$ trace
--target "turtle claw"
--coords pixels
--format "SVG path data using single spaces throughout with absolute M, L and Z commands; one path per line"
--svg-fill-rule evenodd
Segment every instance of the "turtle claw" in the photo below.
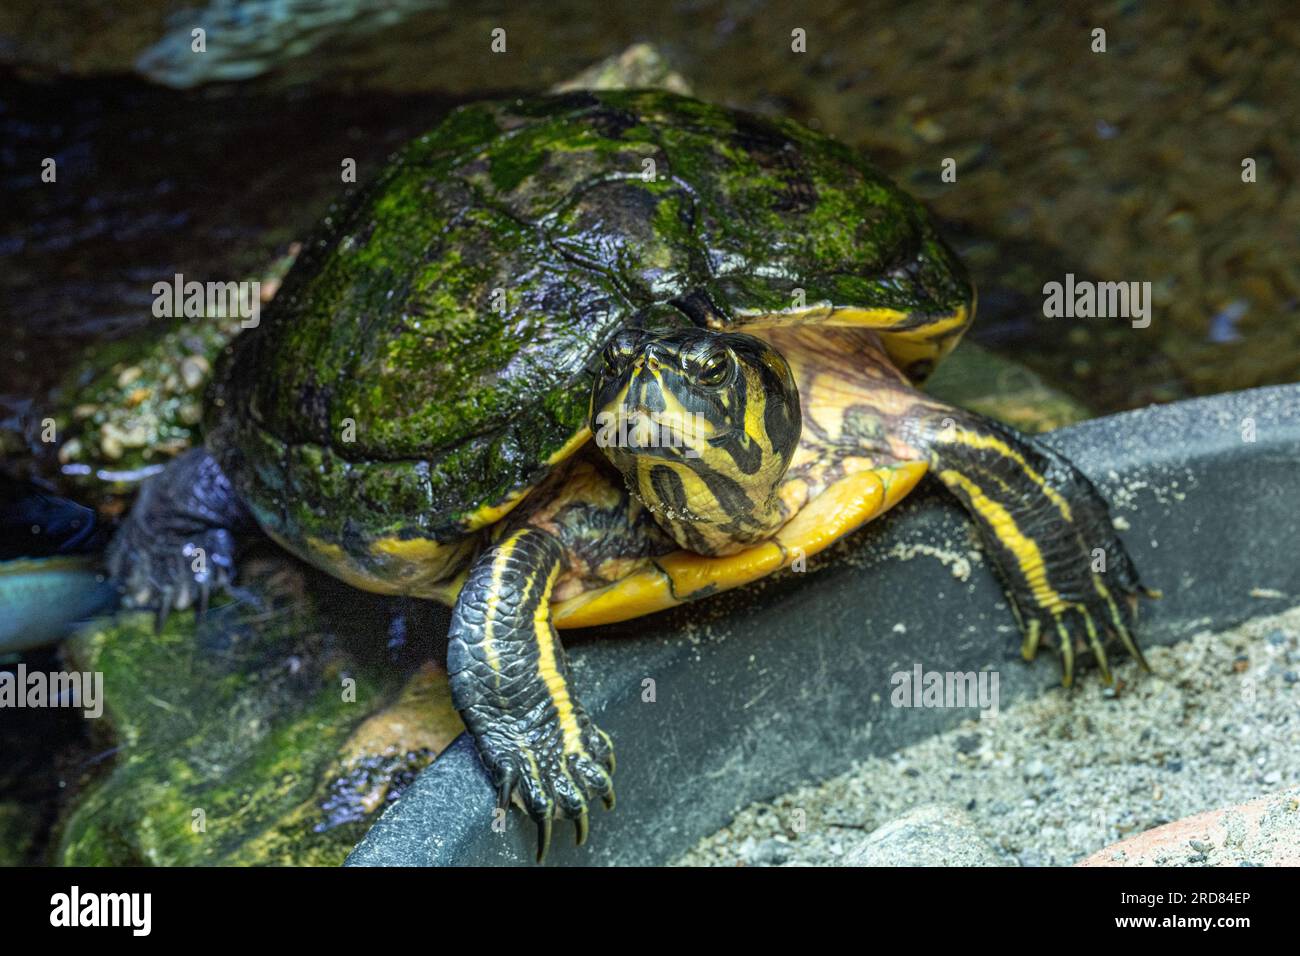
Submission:
M 1145 658 L 1141 649 L 1127 624 L 1122 623 L 1114 629 L 1124 647 L 1137 662 L 1144 672 L 1150 672 L 1151 668 Z M 1162 593 L 1157 590 L 1139 586 L 1136 593 L 1128 595 L 1125 603 L 1128 621 L 1136 620 L 1139 597 L 1145 597 L 1149 599 L 1158 599 L 1162 597 Z
M 537 820 L 538 832 L 538 845 L 536 861 L 540 864 L 545 860 L 551 843 L 553 823 L 551 817 L 547 816 Z
M 1099 668 L 1103 682 L 1109 686 L 1114 683 L 1105 649 L 1097 629 L 1089 616 L 1083 614 L 1084 626 L 1088 645 Z
M 549 721 L 526 740 L 513 736 L 490 736 L 479 741 L 480 756 L 493 774 L 498 808 L 507 810 L 516 791 L 527 813 L 538 828 L 538 862 L 542 862 L 549 851 L 555 818 L 574 820 L 577 846 L 585 845 L 590 831 L 589 808 L 598 796 L 607 810 L 614 807 L 613 783 L 608 769 L 612 752 L 608 737 L 583 714 L 579 718 L 582 748 L 578 753 L 566 753 L 563 733 L 558 721 Z
M 1093 575 L 1093 592 L 1078 600 L 1051 609 L 1019 607 L 1018 613 L 1025 635 L 1021 653 L 1027 661 L 1032 661 L 1041 643 L 1054 644 L 1061 660 L 1063 686 L 1073 686 L 1077 659 L 1081 652 L 1090 652 L 1106 685 L 1114 685 L 1114 677 L 1106 647 L 1108 637 L 1116 639 L 1146 672 L 1150 669 L 1133 634 L 1139 594 L 1149 596 L 1146 590 L 1138 587 L 1118 602 L 1099 575 Z M 1043 635 L 1050 635 L 1049 640 L 1043 641 Z
M 497 801 L 497 805 L 498 809 L 503 811 L 508 810 L 511 802 L 513 792 L 517 784 L 517 776 L 512 772 L 507 772 L 504 778 L 498 786 Z
M 616 770 L 616 757 L 612 742 L 607 734 L 597 728 L 601 738 L 607 750 L 607 754 L 606 765 L 608 774 L 612 777 Z
M 1022 655 L 1031 662 L 1044 642 L 1060 654 L 1063 684 L 1071 686 L 1080 654 L 1092 654 L 1106 683 L 1115 680 L 1105 644 L 1115 637 L 1135 660 L 1146 666 L 1134 637 L 1138 599 L 1152 592 L 1142 585 L 1132 558 L 1116 532 L 1107 502 L 1089 478 L 1052 446 L 977 414 L 958 409 L 932 406 L 923 418 L 933 430 L 926 437 L 929 461 L 943 483 L 962 501 L 974 521 L 1024 635 Z

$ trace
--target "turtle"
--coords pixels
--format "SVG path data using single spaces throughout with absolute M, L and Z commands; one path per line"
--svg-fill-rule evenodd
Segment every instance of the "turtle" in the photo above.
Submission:
M 516 799 L 538 826 L 539 860 L 547 851 L 555 819 L 570 819 L 582 844 L 595 800 L 613 807 L 614 748 L 571 690 L 558 630 L 624 621 L 738 587 L 807 559 L 885 512 L 931 474 L 966 507 L 1019 624 L 1027 661 L 1045 644 L 1059 651 L 1066 685 L 1088 651 L 1110 681 L 1106 646 L 1116 641 L 1142 663 L 1135 636 L 1141 581 L 1096 486 L 1050 444 L 924 394 L 920 387 L 973 321 L 977 299 L 970 277 L 926 210 L 848 146 L 788 119 L 765 117 L 661 90 L 570 93 L 467 104 L 397 152 L 372 181 L 329 211 L 255 328 L 240 334 L 222 356 L 207 398 L 203 445 L 176 458 L 144 487 L 109 547 L 108 565 L 129 606 L 199 610 L 234 578 L 237 541 L 257 529 L 300 558 L 361 589 L 450 604 L 447 664 L 452 696 L 505 808 Z

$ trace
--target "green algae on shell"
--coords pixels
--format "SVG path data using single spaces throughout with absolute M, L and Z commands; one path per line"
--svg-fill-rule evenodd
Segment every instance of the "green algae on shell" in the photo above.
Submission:
M 788 121 L 770 120 L 656 90 L 585 92 L 468 105 L 404 148 L 373 182 L 331 212 L 305 248 L 256 332 L 240 338 L 217 372 L 208 443 L 263 526 L 302 556 L 340 547 L 364 564 L 379 540 L 460 542 L 539 480 L 583 438 L 594 365 L 608 340 L 623 327 L 694 321 L 683 301 L 703 296 L 719 315 L 786 310 L 799 294 L 814 302 L 942 316 L 962 310 L 971 293 L 960 265 L 941 243 L 923 209 L 848 148 Z M 341 499 L 353 503 L 344 511 L 326 506 Z

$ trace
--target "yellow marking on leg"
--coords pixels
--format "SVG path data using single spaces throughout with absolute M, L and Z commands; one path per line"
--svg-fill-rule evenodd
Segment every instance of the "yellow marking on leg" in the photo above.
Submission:
M 566 683 L 558 668 L 554 629 L 551 624 L 550 596 L 561 567 L 557 564 L 550 569 L 545 586 L 533 614 L 534 633 L 538 648 L 538 674 L 545 685 L 555 708 L 561 730 L 565 754 L 586 755 L 582 742 L 574 705 Z
M 925 463 L 909 462 L 890 468 L 871 469 L 846 476 L 818 495 L 769 539 L 729 556 L 709 557 L 682 550 L 659 557 L 618 582 L 557 602 L 552 609 L 552 621 L 557 628 L 585 627 L 631 619 L 678 605 L 704 592 L 722 591 L 753 582 L 791 564 L 799 552 L 809 558 L 893 506 L 913 488 L 926 471 Z
M 945 437 L 942 441 L 954 441 L 969 447 L 981 450 L 989 450 L 1014 461 L 1031 481 L 1038 485 L 1045 495 L 1056 507 L 1066 521 L 1073 521 L 1072 513 L 1068 502 L 1057 490 L 1049 485 L 1044 477 L 1033 469 L 1019 452 L 996 436 L 964 430 L 956 430 Z
M 958 487 L 968 496 L 973 507 L 993 530 L 998 540 L 1008 548 L 1017 562 L 1038 605 L 1053 614 L 1057 614 L 1068 605 L 1047 581 L 1046 567 L 1037 544 L 1020 530 L 1013 516 L 997 502 L 987 497 L 979 486 L 965 475 L 953 470 L 944 470 L 937 475 L 945 484 Z
M 493 633 L 495 619 L 501 591 L 501 583 L 506 563 L 519 537 L 518 533 L 502 543 L 494 557 L 491 576 L 492 584 L 487 600 L 482 641 L 486 661 L 498 678 L 500 673 L 499 661 Z

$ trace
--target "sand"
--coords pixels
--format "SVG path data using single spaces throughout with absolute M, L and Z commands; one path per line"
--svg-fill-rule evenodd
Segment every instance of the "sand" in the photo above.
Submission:
M 1123 688 L 1119 696 L 1104 687 L 1092 672 L 1074 692 L 1061 688 L 1005 708 L 996 720 L 974 720 L 885 757 L 866 760 L 844 775 L 743 809 L 728 827 L 705 839 L 677 862 L 683 865 L 835 865 L 852 856 L 869 833 L 914 808 L 936 803 L 964 810 L 1001 862 L 1028 866 L 1072 864 L 1118 840 L 1186 816 L 1256 798 L 1300 783 L 1300 607 L 1225 631 L 1199 634 L 1176 645 L 1149 649 L 1150 675 L 1128 660 L 1115 670 Z M 1167 861 L 1168 865 L 1209 865 L 1207 856 L 1193 852 Z

